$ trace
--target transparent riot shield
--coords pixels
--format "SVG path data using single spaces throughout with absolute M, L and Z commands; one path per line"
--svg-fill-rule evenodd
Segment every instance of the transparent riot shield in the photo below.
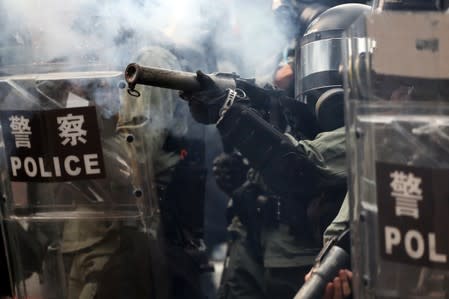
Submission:
M 142 98 L 134 101 L 124 88 L 121 59 L 136 59 L 136 54 L 130 52 L 127 42 L 141 50 L 145 46 L 146 40 L 132 33 L 119 31 L 113 19 L 98 15 L 85 3 L 63 6 L 58 14 L 54 14 L 57 3 L 49 1 L 47 9 L 32 10 L 34 4 L 19 2 L 1 12 L 0 55 L 0 175 L 2 234 L 5 239 L 15 298 L 168 298 L 170 290 L 159 209 L 160 187 L 169 184 L 170 171 L 179 160 L 179 155 L 162 150 L 169 126 L 179 126 L 178 131 L 184 130 L 181 117 L 174 121 L 175 93 L 153 89 L 141 90 Z M 153 64 L 169 68 L 180 68 L 176 58 L 165 49 L 154 47 L 142 51 Z M 116 29 L 116 35 L 105 35 L 105 29 Z
M 448 39 L 449 21 L 447 15 L 436 13 L 411 13 L 389 12 L 367 16 L 352 26 L 346 55 L 345 71 L 348 150 L 350 161 L 350 189 L 353 250 L 352 255 L 356 298 L 449 298 L 449 228 L 447 220 L 449 191 L 447 180 L 449 173 L 449 87 Z
M 121 73 L 116 71 L 97 71 L 87 69 L 80 71 L 34 73 L 19 75 L 5 75 L 0 80 L 2 99 L 0 106 L 2 134 L 2 205 L 16 295 L 20 298 L 89 298 L 90 294 L 107 297 L 106 285 L 113 283 L 146 286 L 140 295 L 150 293 L 151 264 L 148 258 L 151 239 L 156 237 L 157 231 L 150 231 L 155 209 L 154 203 L 155 197 L 151 170 L 148 166 L 147 153 L 144 149 L 143 135 L 138 125 L 123 127 L 118 125 L 124 116 L 119 113 L 121 92 L 120 87 Z

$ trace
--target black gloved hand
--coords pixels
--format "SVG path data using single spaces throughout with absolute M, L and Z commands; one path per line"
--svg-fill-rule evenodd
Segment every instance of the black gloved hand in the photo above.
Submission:
M 258 198 L 259 196 L 264 194 L 259 185 L 247 181 L 235 191 L 233 192 L 232 202 L 235 215 L 237 216 L 243 225 L 245 225 L 248 231 L 248 237 L 251 238 L 256 237 L 257 233 L 256 233 L 260 227 L 260 218 L 258 210 L 259 205 Z
M 205 124 L 212 124 L 218 122 L 220 110 L 223 106 L 227 96 L 227 92 L 220 90 L 211 77 L 201 71 L 196 71 L 197 79 L 201 86 L 202 91 L 193 93 L 181 92 L 180 97 L 188 101 L 191 114 L 196 121 Z
M 236 153 L 229 154 L 223 153 L 214 159 L 213 164 L 213 173 L 215 177 L 217 185 L 229 196 L 232 196 L 232 193 L 245 182 L 249 166 L 244 160 L 242 156 Z

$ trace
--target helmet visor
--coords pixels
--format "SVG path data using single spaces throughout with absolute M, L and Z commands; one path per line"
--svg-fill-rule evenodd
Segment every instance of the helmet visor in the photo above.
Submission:
M 325 88 L 338 87 L 342 87 L 342 76 L 340 72 L 343 55 L 343 50 L 349 39 L 338 37 L 340 38 L 331 38 L 313 41 L 302 45 L 300 51 L 300 59 L 296 62 L 300 64 L 297 68 L 297 73 L 299 74 L 298 83 L 299 88 L 298 92 L 301 94 L 305 94 L 311 91 Z M 352 40 L 363 45 L 362 38 L 357 38 Z M 367 47 L 357 47 L 363 53 Z

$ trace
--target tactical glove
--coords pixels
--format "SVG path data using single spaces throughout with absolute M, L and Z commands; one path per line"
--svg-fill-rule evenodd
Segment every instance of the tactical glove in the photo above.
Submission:
M 222 108 L 226 100 L 228 92 L 220 90 L 211 77 L 201 71 L 197 71 L 197 79 L 200 83 L 202 91 L 192 93 L 186 92 L 181 92 L 180 97 L 188 101 L 191 114 L 196 121 L 205 124 L 212 124 L 218 122 L 220 110 Z
M 215 177 L 217 185 L 229 196 L 233 196 L 231 194 L 245 182 L 247 173 L 249 169 L 248 162 L 239 154 L 235 153 L 229 154 L 223 153 L 214 159 L 213 164 L 213 173 Z

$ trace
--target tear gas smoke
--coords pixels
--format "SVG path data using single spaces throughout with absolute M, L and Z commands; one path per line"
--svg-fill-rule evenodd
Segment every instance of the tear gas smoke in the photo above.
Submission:
M 200 54 L 203 60 L 213 60 L 213 64 L 208 71 L 235 71 L 246 77 L 273 72 L 275 58 L 286 43 L 274 20 L 270 0 L 115 0 L 69 0 L 65 1 L 51 0 L 3 0 L 0 5 L 3 29 L 0 35 L 0 67 L 13 64 L 40 64 L 62 61 L 72 65 L 99 63 L 122 68 L 134 58 L 139 49 L 149 46 L 157 46 L 190 49 Z M 200 63 L 190 67 L 195 68 L 201 67 Z

